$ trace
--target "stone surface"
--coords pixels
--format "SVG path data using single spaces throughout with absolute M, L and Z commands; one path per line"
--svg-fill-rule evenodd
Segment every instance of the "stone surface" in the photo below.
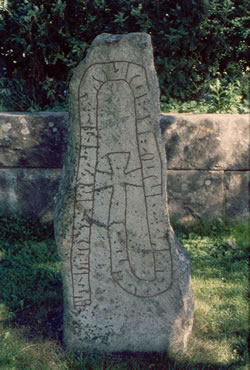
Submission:
M 54 215 L 55 197 L 57 190 L 59 181 L 60 171 L 59 169 L 19 169 L 0 169 L 0 213 L 6 215 L 20 213 L 25 216 L 31 217 L 45 222 L 52 221 Z
M 191 330 L 193 319 L 193 304 L 188 257 L 176 239 L 170 225 L 166 208 L 166 168 L 164 148 L 161 139 L 159 120 L 159 87 L 153 64 L 152 49 L 149 35 L 143 34 L 113 35 L 103 34 L 95 39 L 86 58 L 75 71 L 71 83 L 71 117 L 68 147 L 57 200 L 55 223 L 56 239 L 62 263 L 64 294 L 64 338 L 67 348 L 74 351 L 99 352 L 142 351 L 184 351 Z
M 161 126 L 164 133 L 164 138 L 166 145 L 166 150 L 168 161 L 168 169 L 177 170 L 235 170 L 245 170 L 249 169 L 250 128 L 249 123 L 249 115 L 215 114 L 177 114 L 171 115 L 167 114 L 161 116 Z
M 37 168 L 54 168 L 61 167 L 63 162 L 63 154 L 65 150 L 66 124 L 68 120 L 68 114 L 62 113 L 0 113 L 0 167 Z
M 193 221 L 197 219 L 207 220 L 225 216 L 224 207 L 224 192 L 223 185 L 224 171 L 200 171 L 196 170 L 182 171 L 168 170 L 168 197 L 171 220 L 183 223 Z
M 227 114 L 161 114 L 161 126 L 164 133 L 169 169 L 178 170 L 194 169 L 209 170 L 249 170 L 249 115 Z M 41 168 L 58 168 L 62 166 L 65 149 L 65 138 L 68 125 L 68 113 L 59 112 L 37 113 L 0 113 L 0 167 Z
M 228 218 L 238 220 L 238 221 L 249 218 L 250 200 L 249 196 L 250 192 L 250 184 L 249 179 L 250 181 L 249 171 L 226 171 L 224 180 L 225 182 L 225 216 Z
M 235 115 L 203 114 L 199 115 L 189 114 L 161 114 L 161 124 L 165 137 L 166 150 L 168 154 L 168 166 L 170 171 L 168 178 L 169 213 L 172 218 L 189 219 L 195 215 L 204 219 L 213 218 L 220 214 L 231 219 L 240 220 L 246 219 L 249 215 L 247 207 L 249 200 L 248 185 L 249 167 L 247 162 L 248 116 L 244 115 Z M 23 173 L 27 173 L 26 169 L 36 168 L 36 175 L 32 182 L 38 190 L 47 180 L 47 173 L 44 169 L 60 169 L 62 165 L 66 144 L 65 138 L 68 125 L 68 113 L 0 113 L 0 170 L 7 169 L 9 171 L 0 173 L 0 191 L 3 195 L 6 190 L 6 172 L 9 177 L 16 178 L 16 168 L 24 169 Z M 12 214 L 14 210 L 36 218 L 51 219 L 54 209 L 50 201 L 54 197 L 57 181 L 53 178 L 53 186 L 49 185 L 46 190 L 47 196 L 38 197 L 40 206 L 35 209 L 32 195 L 26 196 L 27 179 L 25 174 L 23 177 L 18 176 L 19 194 L 17 198 L 1 196 L 0 205 L 0 210 L 6 214 Z M 180 178 L 188 178 L 189 184 L 197 183 L 199 169 L 201 177 L 199 181 L 201 185 L 205 175 L 209 176 L 210 171 L 218 171 L 218 176 L 222 175 L 222 187 L 209 187 L 205 188 L 201 186 L 196 191 L 199 199 L 204 191 L 203 207 L 198 206 L 199 200 L 195 200 L 193 189 L 191 202 L 187 192 L 182 190 L 178 182 Z M 234 158 L 229 154 L 233 151 L 225 144 L 230 133 L 238 149 Z M 210 198 L 219 206 L 215 209 L 209 205 Z M 239 171 L 242 175 L 233 177 L 238 180 L 232 181 L 232 176 L 235 171 Z M 213 123 L 212 135 L 207 120 Z M 184 141 L 181 135 L 185 136 L 186 147 L 191 149 L 183 149 Z M 221 210 L 221 201 L 224 197 L 223 210 Z M 179 172 L 178 180 L 175 184 L 175 177 Z M 194 132 L 194 136 L 190 134 L 190 130 Z M 230 201 L 225 201 L 229 195 Z M 243 178 L 242 183 L 238 178 Z M 201 133 L 205 134 L 202 138 Z

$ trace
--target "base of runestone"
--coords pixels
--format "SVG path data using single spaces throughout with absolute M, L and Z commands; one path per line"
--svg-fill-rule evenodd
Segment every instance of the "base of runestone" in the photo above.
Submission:
M 136 33 L 125 35 L 102 34 L 93 41 L 87 56 L 75 70 L 70 86 L 71 106 L 68 145 L 56 205 L 55 230 L 56 240 L 61 261 L 64 295 L 64 340 L 68 350 L 93 353 L 121 352 L 184 351 L 192 329 L 193 317 L 193 301 L 188 257 L 174 235 L 168 218 L 166 181 L 167 169 L 164 149 L 159 126 L 159 86 L 153 63 L 151 40 L 147 34 Z

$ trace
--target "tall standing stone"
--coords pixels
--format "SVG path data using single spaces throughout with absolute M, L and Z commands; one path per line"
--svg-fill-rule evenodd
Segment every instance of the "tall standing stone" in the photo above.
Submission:
M 126 35 L 102 34 L 94 40 L 87 56 L 75 70 L 71 83 L 71 114 L 68 147 L 57 200 L 55 225 L 56 239 L 61 260 L 64 291 L 64 341 L 70 350 L 89 352 L 103 352 L 184 350 L 192 327 L 193 317 L 193 305 L 188 258 L 176 239 L 169 223 L 166 196 L 166 165 L 159 124 L 159 87 L 154 67 L 150 37 L 146 34 L 135 33 Z

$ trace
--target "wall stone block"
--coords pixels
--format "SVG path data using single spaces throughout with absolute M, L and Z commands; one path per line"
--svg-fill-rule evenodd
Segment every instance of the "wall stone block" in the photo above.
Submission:
M 166 145 L 166 150 L 168 162 L 168 169 L 177 170 L 238 170 L 249 169 L 250 147 L 249 136 L 250 138 L 249 115 L 227 114 L 163 114 L 161 117 L 161 125 Z
M 239 221 L 243 219 L 247 219 L 249 217 L 250 201 L 249 197 L 250 189 L 249 175 L 249 171 L 226 171 L 224 180 L 225 192 L 225 215 L 227 218 L 234 219 Z
M 224 171 L 206 171 L 192 170 L 186 171 L 168 170 L 168 188 L 169 204 L 172 220 L 177 220 L 181 222 L 192 221 L 195 219 L 203 219 L 219 217 L 224 217 L 223 172 Z
M 61 170 L 59 169 L 44 169 L 6 168 L 0 170 L 0 214 L 8 215 L 20 213 L 26 216 L 32 217 L 36 219 L 40 219 L 43 222 L 52 221 L 54 214 L 55 198 L 58 186 Z
M 212 114 L 161 114 L 161 126 L 167 155 L 168 169 L 169 210 L 171 218 L 180 218 L 184 220 L 196 216 L 204 219 L 216 217 L 220 215 L 238 220 L 245 219 L 249 216 L 248 206 L 249 200 L 249 164 L 250 128 L 248 115 Z M 0 211 L 5 214 L 20 211 L 27 215 L 40 218 L 41 212 L 46 214 L 46 209 L 52 207 L 48 202 L 55 194 L 55 187 L 58 182 L 65 152 L 68 126 L 68 112 L 39 112 L 37 113 L 0 113 Z M 20 195 L 20 189 L 18 199 L 23 199 L 22 204 L 13 196 L 9 195 L 6 186 L 17 181 L 19 188 L 25 190 L 27 183 L 27 169 L 37 170 L 36 189 L 38 185 L 38 178 L 42 179 L 45 173 L 53 173 L 53 186 L 47 186 L 48 197 L 43 197 L 43 203 L 35 209 L 33 199 L 33 192 L 26 197 Z M 214 179 L 210 186 L 205 186 L 203 182 L 209 179 L 211 175 L 217 179 L 215 188 Z M 217 207 L 212 207 L 211 200 L 218 200 Z M 48 218 L 52 217 L 52 211 L 48 213 Z M 17 173 L 25 175 L 16 177 Z M 18 173 L 17 168 L 24 171 Z M 58 171 L 50 172 L 50 168 Z M 202 200 L 203 206 L 198 206 Z M 42 216 L 44 220 L 47 216 Z
M 0 168 L 18 167 L 19 168 L 58 168 L 62 166 L 62 157 L 65 150 L 68 113 L 49 113 L 40 112 L 38 113 L 0 113 Z

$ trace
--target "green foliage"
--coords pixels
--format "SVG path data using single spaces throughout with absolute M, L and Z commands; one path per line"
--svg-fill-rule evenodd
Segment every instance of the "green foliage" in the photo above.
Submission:
M 189 225 L 175 224 L 175 231 L 187 250 L 191 260 L 193 289 L 195 297 L 195 316 L 193 333 L 185 356 L 177 356 L 175 360 L 169 358 L 166 353 L 157 354 L 153 353 L 128 355 L 124 353 L 113 356 L 102 356 L 96 357 L 66 353 L 58 340 L 61 336 L 55 334 L 61 331 L 61 283 L 55 243 L 51 240 L 53 233 L 52 225 L 42 225 L 20 217 L 0 217 L 0 368 L 7 369 L 149 369 L 247 369 L 248 307 L 247 303 L 248 283 L 247 249 L 249 245 L 249 226 L 247 222 L 236 224 L 226 222 L 219 218 L 211 223 L 198 221 Z
M 247 262 L 249 251 L 248 252 L 250 237 L 249 223 L 245 222 L 233 224 L 220 218 L 218 218 L 212 222 L 196 221 L 188 225 L 176 225 L 177 233 L 187 252 L 191 254 L 193 266 L 195 266 L 196 271 L 201 271 L 203 263 L 206 265 L 210 262 L 213 267 L 215 277 L 225 276 L 229 273 L 228 278 L 231 279 L 230 272 L 233 272 L 242 274 L 247 273 Z
M 209 113 L 219 112 L 220 113 L 248 113 L 248 103 L 242 104 L 241 84 L 240 81 L 236 81 L 236 83 L 226 83 L 222 80 L 217 79 L 209 85 L 210 89 L 210 95 L 209 93 L 210 100 L 210 104 L 211 108 Z
M 94 37 L 104 32 L 109 33 L 146 32 L 151 34 L 154 48 L 155 62 L 160 82 L 161 90 L 167 104 L 172 100 L 180 102 L 206 99 L 209 84 L 211 86 L 213 105 L 224 111 L 225 103 L 219 89 L 213 91 L 214 81 L 219 76 L 227 75 L 232 87 L 231 96 L 235 96 L 234 80 L 242 84 L 247 66 L 247 40 L 249 36 L 248 21 L 247 0 L 159 0 L 154 2 L 134 0 L 49 0 L 45 2 L 41 0 L 10 0 L 1 3 L 0 15 L 0 93 L 4 106 L 12 110 L 36 110 L 40 109 L 65 108 L 67 101 L 67 89 L 72 70 L 86 54 L 86 52 Z M 245 94 L 242 98 L 247 99 Z
M 227 235 L 232 231 L 232 227 L 236 227 L 235 226 L 219 217 L 214 220 L 208 221 L 204 221 L 199 219 L 189 222 L 182 224 L 175 220 L 172 221 L 172 224 L 176 233 L 177 233 L 179 238 L 187 237 L 190 233 L 206 237 L 212 237 L 223 236 Z
M 236 113 L 245 114 L 249 112 L 249 92 L 243 79 L 242 81 L 230 82 L 229 78 L 217 78 L 210 81 L 207 87 L 207 92 L 202 99 L 183 102 L 179 100 L 171 98 L 168 100 L 166 96 L 163 96 L 161 100 L 161 109 L 163 112 L 194 113 Z
M 219 218 L 213 222 L 202 222 L 198 221 L 188 226 L 178 225 L 177 233 L 191 260 L 192 274 L 192 283 L 195 296 L 195 327 L 196 337 L 193 338 L 195 343 L 194 347 L 189 348 L 189 356 L 194 362 L 201 360 L 210 364 L 215 362 L 220 369 L 227 364 L 228 368 L 246 368 L 248 360 L 248 348 L 247 344 L 248 330 L 248 264 L 250 232 L 248 222 L 232 224 Z
M 232 236 L 238 246 L 244 250 L 247 251 L 250 245 L 250 226 L 248 221 L 242 223 L 236 224 L 232 231 Z
M 41 224 L 31 218 L 24 218 L 20 215 L 16 215 L 14 214 L 10 216 L 5 216 L 0 213 L 0 235 L 1 241 L 17 242 L 21 242 L 25 240 L 42 241 L 47 238 L 52 240 L 54 231 L 53 230 L 53 225 L 49 224 Z
M 40 225 L 28 219 L 24 219 L 20 217 L 13 216 L 8 218 L 4 217 L 0 217 L 0 303 L 5 303 L 12 312 L 19 312 L 36 305 L 39 300 L 41 305 L 41 297 L 46 301 L 50 299 L 55 299 L 55 287 L 61 285 L 59 269 L 59 264 L 53 240 L 51 240 L 53 233 L 52 225 Z M 50 260 L 50 265 L 47 264 Z

